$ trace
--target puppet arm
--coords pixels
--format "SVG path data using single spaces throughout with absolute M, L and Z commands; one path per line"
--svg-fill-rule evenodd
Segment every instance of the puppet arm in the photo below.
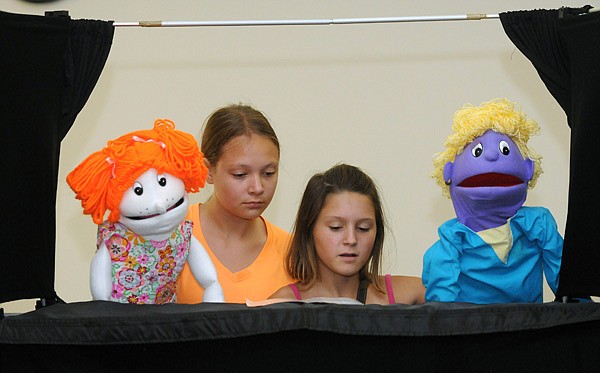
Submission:
M 204 289 L 202 302 L 225 302 L 222 289 L 217 277 L 216 269 L 210 257 L 201 243 L 193 236 L 192 236 L 188 261 L 191 270 L 196 280 Z
M 460 291 L 458 284 L 458 279 L 460 272 L 460 253 L 448 242 L 443 240 L 439 240 L 426 251 L 423 261 L 423 271 L 422 275 L 423 283 L 426 289 L 425 298 L 427 302 L 453 302 L 457 301 Z
M 556 294 L 558 286 L 562 255 L 563 245 L 563 239 L 558 231 L 556 222 L 550 211 L 545 208 L 541 208 L 541 213 L 533 225 L 532 229 L 536 239 L 542 250 L 542 254 L 544 266 L 544 273 L 547 282 L 552 291 Z
M 111 265 L 111 259 L 107 248 L 103 242 L 99 247 L 91 262 L 90 273 L 90 286 L 93 300 L 109 300 L 112 292 L 112 283 L 111 278 L 112 274 Z

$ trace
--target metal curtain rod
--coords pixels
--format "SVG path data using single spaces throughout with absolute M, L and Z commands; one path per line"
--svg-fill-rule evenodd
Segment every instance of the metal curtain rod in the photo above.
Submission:
M 214 21 L 150 21 L 128 22 L 113 22 L 114 27 L 196 27 L 200 26 L 204 27 L 209 26 L 269 26 L 292 25 L 325 25 L 348 24 L 383 23 L 416 22 L 450 21 L 478 20 L 499 18 L 499 14 L 468 14 L 464 15 L 424 16 L 389 17 L 377 18 L 351 18 L 329 19 L 266 20 Z

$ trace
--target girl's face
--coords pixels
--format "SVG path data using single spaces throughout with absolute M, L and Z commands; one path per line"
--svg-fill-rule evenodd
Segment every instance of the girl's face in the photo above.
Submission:
M 344 276 L 355 276 L 370 258 L 376 236 L 376 223 L 375 210 L 369 197 L 359 193 L 345 191 L 335 194 L 331 194 L 327 197 L 313 229 L 314 242 L 319 262 L 319 268 L 322 276 L 328 273 Z
M 268 138 L 254 134 L 250 136 L 239 136 L 232 139 L 223 146 L 221 157 L 215 165 L 209 165 L 209 170 L 207 182 L 214 185 L 213 197 L 219 205 L 235 217 L 251 220 L 260 216 L 271 202 L 277 185 L 278 177 L 279 151 L 275 144 Z

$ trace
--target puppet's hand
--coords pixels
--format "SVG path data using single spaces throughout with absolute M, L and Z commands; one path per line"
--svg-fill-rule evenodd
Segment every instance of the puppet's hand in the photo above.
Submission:
M 93 258 L 91 263 L 90 274 L 90 286 L 93 300 L 110 300 L 112 290 L 111 271 L 111 259 L 108 250 L 104 244 L 102 244 Z
M 188 259 L 188 263 L 193 274 L 196 280 L 204 289 L 202 302 L 225 302 L 223 292 L 220 284 L 218 281 L 216 269 L 210 257 L 201 243 L 196 238 L 192 236 L 191 245 Z

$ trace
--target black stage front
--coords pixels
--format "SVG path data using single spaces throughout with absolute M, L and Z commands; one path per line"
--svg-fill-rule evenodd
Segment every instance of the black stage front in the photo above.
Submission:
M 450 371 L 474 372 L 533 371 L 555 372 L 600 370 L 600 303 L 564 303 L 481 305 L 432 303 L 418 306 L 392 305 L 388 306 L 284 303 L 255 308 L 240 304 L 154 305 L 132 305 L 107 302 L 83 302 L 68 304 L 57 304 L 28 313 L 6 317 L 0 321 L 0 366 L 2 372 L 59 371 L 128 371 L 184 369 L 188 371 L 379 371 L 386 369 L 423 372 Z

